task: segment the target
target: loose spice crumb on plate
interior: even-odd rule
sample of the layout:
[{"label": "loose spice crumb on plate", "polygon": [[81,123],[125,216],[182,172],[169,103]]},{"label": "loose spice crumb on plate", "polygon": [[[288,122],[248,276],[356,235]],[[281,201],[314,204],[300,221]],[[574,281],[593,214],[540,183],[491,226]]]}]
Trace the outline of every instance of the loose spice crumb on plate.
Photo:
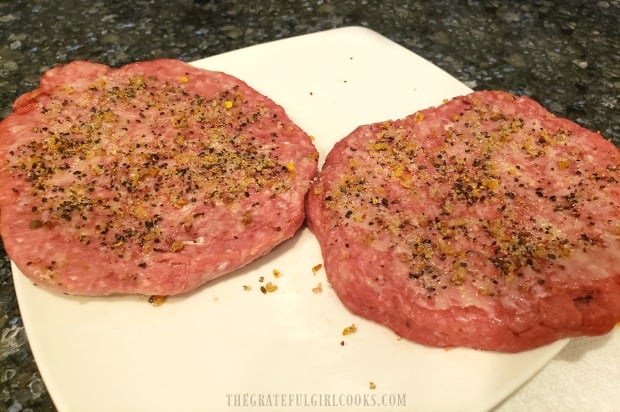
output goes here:
[{"label": "loose spice crumb on plate", "polygon": [[322,264],[318,264],[314,266],[313,265],[312,270],[313,274],[315,274],[316,276],[316,274],[323,266]]},{"label": "loose spice crumb on plate", "polygon": [[261,292],[264,294],[275,292],[278,288],[279,287],[271,282],[267,282],[265,285],[260,287]]},{"label": "loose spice crumb on plate", "polygon": [[155,307],[160,306],[167,300],[167,296],[155,295],[153,295],[148,298],[148,302],[155,306]]},{"label": "loose spice crumb on plate", "polygon": [[342,335],[345,336],[356,333],[357,332],[357,328],[355,324],[354,323],[349,326],[344,328],[342,332]]},{"label": "loose spice crumb on plate", "polygon": [[312,288],[312,292],[316,294],[321,294],[323,291],[322,284],[323,283],[319,282],[316,287]]}]

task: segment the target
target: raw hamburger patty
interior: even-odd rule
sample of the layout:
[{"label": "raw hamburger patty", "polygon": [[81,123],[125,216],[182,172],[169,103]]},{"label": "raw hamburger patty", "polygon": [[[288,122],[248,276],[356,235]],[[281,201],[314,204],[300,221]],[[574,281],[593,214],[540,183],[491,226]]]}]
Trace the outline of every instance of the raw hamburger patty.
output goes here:
[{"label": "raw hamburger patty", "polygon": [[99,295],[117,294],[173,295],[189,291],[208,281],[241,267],[267,252],[296,232],[303,220],[304,196],[317,169],[317,153],[308,135],[291,121],[280,106],[231,75],[198,69],[177,60],[159,60],[130,64],[119,69],[80,60],[45,72],[39,89],[20,97],[14,104],[14,112],[0,124],[0,230],[8,255],[32,281],[72,294]]},{"label": "raw hamburger patty", "polygon": [[403,337],[428,345],[442,347],[460,346],[510,352],[528,349],[568,336],[601,334],[609,331],[620,318],[620,157],[618,149],[599,135],[549,113],[531,99],[501,92],[483,91],[460,97],[399,120],[358,127],[332,149],[306,200],[307,222],[320,242],[328,278],[341,300],[352,312],[385,325]]}]

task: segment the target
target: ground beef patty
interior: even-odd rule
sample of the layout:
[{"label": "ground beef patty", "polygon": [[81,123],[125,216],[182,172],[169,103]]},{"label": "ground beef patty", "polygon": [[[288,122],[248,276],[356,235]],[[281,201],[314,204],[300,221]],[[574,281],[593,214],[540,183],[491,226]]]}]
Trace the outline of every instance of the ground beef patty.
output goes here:
[{"label": "ground beef patty", "polygon": [[214,278],[230,272],[265,254],[296,232],[303,220],[303,198],[316,171],[318,155],[309,137],[287,117],[282,108],[240,80],[224,73],[202,70],[176,60],[158,60],[131,64],[116,70],[101,64],[79,61],[52,69],[43,76],[39,89],[20,97],[14,104],[14,112],[0,124],[0,229],[7,252],[23,273],[36,283],[49,286],[70,294],[103,295],[120,293],[170,295],[186,292]]},{"label": "ground beef patty", "polygon": [[489,90],[456,98],[440,106],[424,110],[402,119],[359,127],[335,146],[307,196],[306,211],[308,223],[320,242],[328,278],[341,300],[352,312],[390,327],[399,335],[427,345],[443,347],[460,346],[510,352],[528,349],[568,336],[601,334],[609,331],[620,318],[620,155],[618,149],[604,138],[569,121],[556,117],[528,98]]}]

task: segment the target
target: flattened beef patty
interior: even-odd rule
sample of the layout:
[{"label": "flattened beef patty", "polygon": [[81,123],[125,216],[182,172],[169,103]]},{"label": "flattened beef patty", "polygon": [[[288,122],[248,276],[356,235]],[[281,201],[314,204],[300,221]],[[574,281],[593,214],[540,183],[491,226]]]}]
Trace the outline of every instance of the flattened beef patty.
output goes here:
[{"label": "flattened beef patty", "polygon": [[23,273],[35,282],[72,294],[98,295],[119,294],[172,295],[190,291],[207,281],[240,268],[293,235],[303,221],[303,199],[317,168],[317,153],[308,135],[289,119],[282,108],[240,80],[224,73],[202,70],[176,60],[159,60],[130,64],[119,69],[80,60],[48,71],[43,77],[39,89],[22,96],[14,103],[14,112],[0,124],[0,229],[7,252]]},{"label": "flattened beef patty", "polygon": [[569,120],[557,118],[529,98],[489,90],[460,97],[402,119],[359,127],[335,146],[307,196],[306,209],[308,223],[320,242],[328,278],[342,301],[352,312],[385,325],[403,337],[428,345],[442,347],[460,346],[508,352],[530,349],[567,336],[604,334],[620,320],[620,156],[618,148],[598,134],[584,129]]}]

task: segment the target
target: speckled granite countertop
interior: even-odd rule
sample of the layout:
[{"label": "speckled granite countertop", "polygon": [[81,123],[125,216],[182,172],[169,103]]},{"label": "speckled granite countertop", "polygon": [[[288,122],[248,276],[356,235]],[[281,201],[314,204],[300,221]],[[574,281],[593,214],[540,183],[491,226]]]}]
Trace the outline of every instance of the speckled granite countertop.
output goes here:
[{"label": "speckled granite countertop", "polygon": [[[366,26],[386,36],[431,61],[475,89],[502,89],[531,96],[556,114],[570,118],[588,128],[597,130],[620,146],[620,34],[620,1],[551,1],[451,0],[398,2],[377,0],[355,1],[327,1],[257,0],[250,2],[226,0],[188,0],[115,2],[66,0],[50,2],[46,0],[15,0],[0,3],[0,119],[10,113],[12,101],[20,94],[36,87],[41,73],[52,66],[76,59],[88,59],[112,65],[160,57],[170,57],[190,61],[258,43],[348,25]],[[8,259],[2,249],[0,260],[0,409],[11,411],[55,411],[31,355],[15,298]]]}]

